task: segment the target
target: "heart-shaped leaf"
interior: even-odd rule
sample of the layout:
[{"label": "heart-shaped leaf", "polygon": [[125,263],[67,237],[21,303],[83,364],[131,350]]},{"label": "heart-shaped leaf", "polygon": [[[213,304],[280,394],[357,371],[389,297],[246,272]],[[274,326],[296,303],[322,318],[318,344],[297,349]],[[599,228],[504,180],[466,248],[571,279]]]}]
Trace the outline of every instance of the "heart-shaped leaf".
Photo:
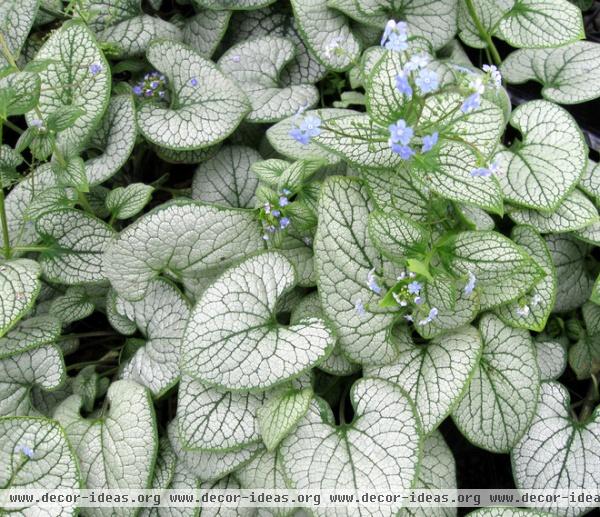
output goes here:
[{"label": "heart-shaped leaf", "polygon": [[[149,393],[145,388],[133,382],[122,380],[111,383],[106,396],[109,408],[92,414],[92,418],[88,419],[81,416],[80,411],[83,400],[80,395],[72,395],[59,405],[53,416],[62,426],[78,458],[82,477],[88,489],[144,489],[150,487],[158,448],[158,442],[154,410]],[[92,514],[97,515],[135,515],[136,508],[122,508],[117,512],[115,508],[98,508]]]},{"label": "heart-shaped leaf", "polygon": [[177,279],[194,278],[211,272],[215,273],[253,252],[264,248],[261,228],[252,212],[183,201],[164,204],[145,215],[121,232],[118,238],[109,245],[104,257],[104,269],[114,289],[126,299],[135,300],[143,297],[151,280],[164,272]]},{"label": "heart-shaped leaf", "polygon": [[220,69],[234,79],[249,99],[252,109],[246,118],[250,122],[275,122],[294,114],[301,108],[312,107],[319,101],[319,95],[317,90],[312,84],[301,84],[286,86],[280,84],[279,77],[285,65],[293,59],[295,53],[293,43],[285,38],[265,36],[237,44],[226,51],[218,62]]},{"label": "heart-shaped leaf", "polygon": [[267,399],[262,407],[258,409],[257,418],[261,436],[268,450],[272,451],[277,448],[279,444],[290,432],[307,412],[313,396],[312,389],[309,388],[301,390],[291,389],[283,389],[273,394]]},{"label": "heart-shaped leaf", "polygon": [[89,145],[95,149],[103,149],[102,154],[89,159],[85,163],[85,171],[89,185],[97,185],[107,180],[121,169],[131,154],[135,142],[137,131],[135,120],[135,108],[131,96],[125,95],[119,95],[111,98],[109,105],[99,128],[93,133]]},{"label": "heart-shaped leaf", "polygon": [[24,416],[36,413],[32,406],[30,395],[31,390],[35,386],[45,390],[53,390],[57,388],[64,382],[66,375],[64,361],[61,353],[56,346],[42,346],[0,360],[0,416]]},{"label": "heart-shaped leaf", "polygon": [[556,297],[557,287],[556,272],[553,261],[545,241],[531,226],[516,226],[511,233],[511,239],[523,248],[543,271],[546,275],[537,282],[526,296],[525,300],[521,299],[497,308],[495,312],[505,323],[512,326],[541,332],[544,328],[548,318],[553,308]]},{"label": "heart-shaped leaf", "polygon": [[[313,400],[305,417],[299,423],[294,432],[285,439],[281,445],[285,475],[295,489],[302,490],[334,489],[381,490],[405,490],[412,486],[417,476],[418,458],[421,445],[420,432],[412,403],[396,385],[384,380],[364,378],[356,382],[351,390],[350,395],[355,411],[354,421],[341,427],[336,427],[332,411],[322,399]],[[328,509],[312,508],[316,515],[328,515]],[[400,509],[399,505],[385,508],[389,515]]]},{"label": "heart-shaped leaf", "polygon": [[379,303],[379,297],[368,288],[368,275],[371,270],[382,270],[382,264],[380,256],[368,237],[367,224],[371,207],[366,190],[358,180],[351,178],[331,177],[324,182],[319,203],[319,224],[315,240],[315,265],[317,272],[319,292],[323,308],[337,336],[339,344],[345,355],[354,362],[382,364],[390,361],[396,356],[397,350],[389,337],[394,319],[394,314],[359,310]]},{"label": "heart-shaped leaf", "polygon": [[18,259],[0,263],[0,298],[2,302],[0,305],[0,336],[4,335],[7,331],[11,329],[19,320],[32,306],[41,288],[41,283],[39,277],[41,272],[40,267],[35,261],[27,259]]},{"label": "heart-shaped leaf", "polygon": [[523,104],[513,111],[510,124],[523,134],[523,141],[511,149],[502,151],[496,155],[501,164],[504,172],[498,175],[506,199],[516,204],[544,211],[553,211],[575,186],[583,174],[587,163],[586,159],[587,151],[582,135],[571,115],[558,106],[542,99]]},{"label": "heart-shaped leaf", "polygon": [[[0,90],[11,92],[6,100],[7,104],[2,108],[6,110],[5,116],[22,115],[33,109],[37,104],[39,99],[41,84],[40,77],[36,74],[28,72],[16,72],[0,78]],[[0,52],[0,66],[4,55]],[[2,16],[0,13],[0,20]]]},{"label": "heart-shaped leaf", "polygon": [[546,99],[561,104],[571,104],[588,101],[600,96],[600,89],[598,85],[600,78],[600,47],[598,43],[578,41],[558,48],[546,49],[522,49],[512,53],[503,61],[501,69],[504,79],[511,83],[523,83],[530,80],[535,80],[543,85],[542,94]]},{"label": "heart-shaped leaf", "polygon": [[204,292],[191,313],[183,342],[182,371],[206,384],[237,391],[263,390],[297,376],[318,363],[329,354],[334,343],[334,337],[324,321],[314,318],[309,318],[288,327],[280,326],[275,319],[276,305],[281,296],[294,287],[297,281],[295,272],[290,262],[279,253],[267,252],[251,258],[228,270]]},{"label": "heart-shaped leaf", "polygon": [[563,373],[567,364],[567,354],[564,346],[557,341],[544,340],[534,341],[538,366],[540,373],[540,378],[542,381],[547,380],[554,380],[559,378]]},{"label": "heart-shaped leaf", "polygon": [[534,348],[528,331],[510,328],[495,316],[489,314],[483,316],[478,326],[484,343],[482,356],[466,391],[451,415],[464,436],[478,446],[494,452],[508,452],[527,430],[535,411],[539,389],[539,375]]},{"label": "heart-shaped leaf", "polygon": [[[75,21],[65,23],[58,31],[52,33],[36,55],[35,60],[50,60],[49,65],[40,74],[42,89],[38,108],[45,121],[47,117],[54,116],[68,108],[80,108],[82,113],[71,126],[58,133],[57,142],[60,147],[67,150],[78,150],[90,137],[100,122],[109,102],[110,90],[110,68],[103,54],[97,45],[94,37],[83,23]],[[39,117],[38,112],[29,112],[26,119],[30,125]]]},{"label": "heart-shaped leaf", "polygon": [[136,324],[141,333],[146,338],[146,342],[125,364],[120,374],[122,378],[133,380],[147,387],[158,398],[176,383],[179,376],[179,364],[181,341],[189,315],[189,305],[176,287],[164,279],[155,279],[150,284],[143,300],[131,302],[119,297],[116,301],[115,308],[117,312]]},{"label": "heart-shaped leaf", "polygon": [[182,44],[172,41],[158,41],[148,46],[147,57],[151,64],[166,75],[169,81],[171,98],[170,107],[149,103],[144,103],[138,112],[137,121],[141,132],[152,143],[172,150],[193,150],[208,146],[219,142],[231,134],[251,109],[245,95],[233,81],[222,73],[213,63]]},{"label": "heart-shaped leaf", "polygon": [[179,386],[179,391],[177,419],[179,424],[179,436],[183,447],[187,450],[193,450],[223,452],[239,450],[260,441],[260,436],[257,421],[257,412],[264,401],[264,394],[242,393],[231,392],[205,386],[190,377],[184,375]]},{"label": "heart-shaped leaf", "polygon": [[148,203],[153,192],[154,188],[148,185],[141,183],[133,183],[123,187],[118,187],[108,193],[106,200],[106,206],[111,212],[115,219],[126,219],[132,217],[142,210],[144,206]]},{"label": "heart-shaped leaf", "polygon": [[403,389],[415,403],[422,430],[425,435],[437,428],[455,405],[467,386],[481,354],[482,344],[481,338],[475,328],[468,326],[459,330],[442,336],[424,345],[416,345],[406,330],[396,329],[394,334],[400,353],[394,363],[388,366],[365,368],[365,375],[378,377],[391,381]]},{"label": "heart-shaped leaf", "polygon": [[100,219],[81,211],[70,209],[65,209],[47,213],[39,218],[36,225],[38,232],[44,239],[58,247],[58,252],[53,249],[42,254],[40,262],[44,275],[48,280],[69,285],[101,281],[107,278],[102,266],[102,257],[110,241],[115,235],[114,230]]},{"label": "heart-shaped leaf", "polygon": [[[75,490],[81,487],[80,475],[76,458],[64,432],[56,422],[43,418],[21,417],[5,417],[0,419],[0,464],[4,465],[0,482],[5,489],[30,490],[34,489],[55,490]],[[39,514],[40,506],[23,504],[21,514]],[[76,508],[66,503],[59,515],[69,516],[76,514]]]},{"label": "heart-shaped leaf", "polygon": [[406,258],[407,251],[416,248],[423,243],[427,236],[426,230],[421,226],[415,223],[408,217],[403,216],[401,212],[385,211],[387,212],[377,210],[369,214],[368,230],[370,238],[379,251],[388,258],[399,261]]},{"label": "heart-shaped leaf", "polygon": [[255,193],[258,186],[258,177],[250,170],[253,164],[261,160],[260,154],[252,148],[241,146],[223,146],[214,157],[200,164],[195,171],[192,187],[192,198],[212,204],[219,204],[239,208],[254,208],[256,202]]},{"label": "heart-shaped leaf", "polygon": [[585,37],[581,12],[576,6],[566,0],[518,0],[514,5],[499,22],[498,27],[499,35],[514,47],[539,48],[560,46]]},{"label": "heart-shaped leaf", "polygon": [[[597,467],[600,462],[600,411],[596,410],[587,420],[580,422],[574,421],[570,413],[570,404],[568,392],[561,384],[554,382],[544,382],[541,386],[539,403],[532,422],[527,432],[511,452],[511,456],[515,481],[518,488],[525,489],[581,489],[594,490],[600,483],[600,473]],[[585,513],[585,509],[581,507],[573,507],[568,509],[561,508],[561,515],[573,516]],[[559,511],[557,507],[549,504],[547,509]]]}]

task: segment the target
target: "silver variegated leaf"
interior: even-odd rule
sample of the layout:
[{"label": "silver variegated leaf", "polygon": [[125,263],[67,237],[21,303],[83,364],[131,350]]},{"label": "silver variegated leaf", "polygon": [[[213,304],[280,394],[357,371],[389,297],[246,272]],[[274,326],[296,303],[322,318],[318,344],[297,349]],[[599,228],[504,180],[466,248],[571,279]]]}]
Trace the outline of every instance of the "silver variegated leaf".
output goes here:
[{"label": "silver variegated leaf", "polygon": [[[574,421],[570,413],[570,401],[567,389],[557,382],[544,382],[541,386],[539,403],[532,422],[526,433],[511,451],[511,456],[515,481],[518,489],[585,489],[592,490],[600,484],[600,413],[598,409],[584,422]],[[559,508],[550,504],[547,509],[565,516],[572,517],[586,512],[583,507]]]},{"label": "silver variegated leaf", "polygon": [[39,264],[29,259],[8,260],[0,262],[0,337],[14,326],[19,320],[32,306],[41,288],[40,274],[41,270]]},{"label": "silver variegated leaf", "polygon": [[226,10],[220,11],[206,9],[200,11],[195,15],[186,19],[182,30],[183,36],[183,42],[191,47],[204,57],[210,58],[217,48],[227,29],[230,20],[231,12]]},{"label": "silver variegated leaf", "polygon": [[164,40],[155,42],[149,46],[146,55],[151,64],[166,75],[169,81],[171,100],[169,107],[146,102],[138,111],[137,121],[141,132],[152,143],[173,150],[194,150],[220,142],[232,133],[250,110],[250,105],[245,95],[233,81],[219,70],[216,65],[189,48],[177,42]]},{"label": "silver variegated leaf", "polygon": [[335,341],[332,333],[324,321],[316,318],[308,318],[288,327],[274,324],[277,301],[297,284],[297,276],[291,263],[278,252],[267,252],[249,259],[227,271],[205,290],[192,311],[183,342],[182,371],[204,383],[235,391],[263,390],[297,376],[321,361],[330,353]]},{"label": "silver variegated leaf", "polygon": [[504,322],[514,327],[523,328],[539,332],[543,330],[556,301],[557,285],[556,272],[552,257],[543,238],[531,226],[516,226],[511,233],[512,240],[523,248],[529,255],[542,269],[545,276],[536,283],[524,299],[520,299],[497,308],[495,312]]},{"label": "silver variegated leaf", "polygon": [[[101,120],[108,105],[111,85],[110,67],[89,29],[81,22],[71,21],[63,24],[61,28],[50,35],[35,57],[36,60],[50,60],[48,66],[39,73],[41,80],[42,88],[38,105],[39,112],[44,119],[49,116],[71,107],[83,109],[83,113],[71,126],[58,133],[57,144],[62,148],[70,151],[79,150],[92,135]],[[27,119],[29,125],[39,117],[38,112],[28,112]]]},{"label": "silver variegated leaf", "polygon": [[[55,411],[54,417],[62,426],[78,458],[82,477],[88,489],[145,489],[151,486],[158,445],[154,408],[148,391],[137,383],[123,380],[111,383],[107,393],[108,409],[92,414],[92,418],[88,419],[81,416],[80,412],[82,401],[81,395],[73,395],[61,403]],[[85,513],[95,516],[115,515],[132,516],[136,514],[137,508],[89,508]]]},{"label": "silver variegated leaf", "polygon": [[119,237],[108,247],[104,259],[104,268],[113,288],[126,299],[138,300],[143,297],[151,280],[164,272],[176,279],[182,280],[214,274],[251,253],[264,248],[261,228],[253,212],[183,201],[164,204],[141,217],[120,233]]},{"label": "silver variegated leaf", "polygon": [[483,315],[479,323],[479,328],[483,341],[483,352],[473,376],[464,394],[452,414],[453,419],[465,437],[478,446],[494,452],[508,452],[526,431],[533,417],[537,402],[540,382],[534,347],[528,331],[509,327],[494,315]]},{"label": "silver variegated leaf", "polygon": [[[6,417],[0,419],[0,464],[5,466],[0,473],[0,484],[3,488],[27,490],[38,489],[51,490],[55,489],[66,490],[78,490],[81,486],[80,476],[77,460],[61,426],[55,422],[46,418]],[[58,508],[50,509],[24,503],[20,513],[34,515],[42,514],[66,516],[77,515],[76,507],[68,504],[63,507],[62,511]]]},{"label": "silver variegated leaf", "polygon": [[124,187],[118,187],[109,192],[105,200],[106,206],[110,211],[115,219],[128,219],[139,213],[150,200],[154,188],[148,185],[141,183],[132,183]]},{"label": "silver variegated leaf", "polygon": [[49,310],[49,314],[59,319],[64,327],[74,322],[85,318],[92,314],[95,308],[94,304],[82,286],[72,286],[67,289],[64,295],[59,296],[52,301]]},{"label": "silver variegated leaf", "polygon": [[24,416],[37,413],[32,406],[30,394],[34,386],[42,389],[51,391],[60,387],[65,380],[66,375],[64,361],[60,351],[56,346],[47,345],[22,352],[0,360],[0,416]]},{"label": "silver variegated leaf", "polygon": [[102,257],[110,241],[115,235],[114,230],[104,222],[85,212],[71,209],[50,212],[40,217],[35,225],[41,237],[54,243],[61,251],[44,253],[39,260],[44,275],[48,280],[69,285],[103,281],[106,277],[102,262]]},{"label": "silver variegated leaf", "polygon": [[93,133],[89,145],[97,150],[104,150],[101,154],[85,161],[85,171],[89,185],[97,185],[105,181],[118,172],[128,159],[134,147],[137,131],[135,121],[135,108],[132,98],[127,95],[119,95],[111,98],[107,111],[98,130]]},{"label": "silver variegated leaf", "polygon": [[571,104],[588,101],[600,96],[600,44],[586,41],[579,41],[567,45],[549,49],[522,49],[512,53],[503,61],[501,69],[504,79],[511,83],[523,83],[530,80],[535,80],[543,85],[542,94],[548,100],[562,104]]},{"label": "silver variegated leaf", "polygon": [[368,275],[371,270],[380,271],[383,267],[381,258],[368,236],[367,223],[371,206],[366,189],[357,179],[333,177],[324,181],[319,204],[319,224],[315,241],[315,264],[320,297],[323,308],[337,336],[339,345],[346,356],[354,362],[379,364],[389,362],[396,356],[397,350],[390,337],[391,329],[395,316],[389,313],[372,312],[368,310],[369,304],[378,305],[379,297],[368,288]]},{"label": "silver variegated leaf", "polygon": [[179,437],[185,450],[223,452],[239,450],[260,441],[260,436],[257,419],[257,412],[263,404],[265,397],[263,393],[238,393],[221,390],[217,388],[205,386],[200,382],[184,374],[179,387],[178,409],[177,416]]},{"label": "silver variegated leaf", "polygon": [[534,341],[534,345],[536,349],[537,362],[540,373],[540,377],[542,381],[547,380],[554,380],[559,378],[563,373],[567,365],[567,354],[564,346],[559,341],[543,340]]},{"label": "silver variegated leaf", "polygon": [[[15,61],[19,56],[21,48],[24,44],[34,22],[38,9],[39,0],[5,0],[0,6],[0,32],[6,45],[8,51]],[[3,52],[0,52],[0,70],[11,65]]]},{"label": "silver variegated leaf", "polygon": [[[377,490],[400,491],[412,487],[417,475],[418,458],[421,444],[417,420],[412,403],[396,385],[380,379],[365,378],[356,382],[349,393],[356,415],[352,423],[346,425],[342,433],[336,425],[332,412],[323,399],[313,399],[306,415],[299,423],[294,432],[283,441],[280,449],[283,460],[285,478],[298,490],[338,489]],[[379,509],[370,508],[364,515],[393,515],[401,508],[399,504]],[[332,516],[332,508],[311,508],[315,515]],[[334,516],[353,515],[350,508],[336,508]]]},{"label": "silver variegated leaf", "polygon": [[214,157],[199,165],[195,172],[192,187],[192,198],[205,202],[240,208],[254,208],[256,202],[255,193],[258,186],[258,178],[251,170],[252,164],[262,159],[259,153],[251,148],[243,146],[223,146]]},{"label": "silver variegated leaf", "polygon": [[124,365],[119,375],[123,378],[135,381],[147,387],[156,397],[160,397],[176,383],[179,377],[179,360],[181,353],[181,342],[189,315],[189,305],[177,288],[165,279],[155,279],[150,283],[143,300],[132,302],[118,297],[115,304],[116,312],[134,323],[147,341],[145,345],[137,350],[133,356]]},{"label": "silver variegated leaf", "polygon": [[29,318],[20,322],[0,339],[0,358],[8,357],[35,348],[52,343],[59,337],[61,330],[61,325],[59,320],[51,316],[43,315]]},{"label": "silver variegated leaf", "polygon": [[407,393],[415,403],[417,412],[423,433],[428,434],[439,426],[456,404],[465,390],[481,355],[482,341],[476,329],[468,325],[456,331],[443,335],[424,345],[415,345],[406,329],[395,329],[394,336],[400,350],[399,356],[390,366],[365,368],[365,376],[375,376],[395,383]]},{"label": "silver variegated leaf", "polygon": [[576,123],[568,112],[556,105],[544,100],[535,100],[521,105],[511,114],[511,123],[523,136],[522,142],[514,149],[500,151],[496,156],[503,170],[498,175],[506,200],[516,204],[544,211],[553,211],[579,181],[583,174],[587,161],[587,151],[583,137]]},{"label": "silver variegated leaf", "polygon": [[295,54],[293,42],[282,37],[262,36],[236,45],[227,50],[219,60],[218,65],[223,72],[236,81],[239,86],[245,93],[250,102],[252,109],[245,119],[250,122],[276,122],[293,115],[301,108],[310,108],[317,104],[319,97],[317,89],[311,84],[295,84],[283,87],[279,84],[279,77],[286,64],[292,60]]}]

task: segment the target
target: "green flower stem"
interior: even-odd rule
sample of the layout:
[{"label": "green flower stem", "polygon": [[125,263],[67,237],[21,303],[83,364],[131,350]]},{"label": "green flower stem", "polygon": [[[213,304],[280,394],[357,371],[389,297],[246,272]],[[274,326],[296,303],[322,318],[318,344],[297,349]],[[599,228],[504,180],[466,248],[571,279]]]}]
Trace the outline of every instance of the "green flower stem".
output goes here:
[{"label": "green flower stem", "polygon": [[24,130],[19,127],[10,121],[8,120],[4,120],[4,124],[12,130],[21,135],[24,133]]},{"label": "green flower stem", "polygon": [[596,405],[596,403],[600,401],[600,393],[598,381],[595,375],[593,373],[591,377],[589,389],[583,402],[583,406],[579,416],[579,421],[584,422],[588,420],[592,413]]},{"label": "green flower stem", "polygon": [[81,206],[88,212],[91,214],[95,214],[89,202],[85,193],[78,190],[78,201]]},{"label": "green flower stem", "polygon": [[[3,252],[6,259],[10,259],[12,252],[10,242],[6,212],[5,206],[4,185],[0,185],[0,221],[2,229],[3,245]],[[2,132],[4,120],[0,120],[0,146],[2,143]]]},{"label": "green flower stem", "polygon": [[486,43],[487,47],[486,47],[491,54],[493,60],[496,65],[499,66],[502,64],[502,60],[498,51],[493,42],[490,34],[486,30],[478,16],[476,11],[472,0],[465,0],[465,4],[470,15],[478,31],[480,36]]}]

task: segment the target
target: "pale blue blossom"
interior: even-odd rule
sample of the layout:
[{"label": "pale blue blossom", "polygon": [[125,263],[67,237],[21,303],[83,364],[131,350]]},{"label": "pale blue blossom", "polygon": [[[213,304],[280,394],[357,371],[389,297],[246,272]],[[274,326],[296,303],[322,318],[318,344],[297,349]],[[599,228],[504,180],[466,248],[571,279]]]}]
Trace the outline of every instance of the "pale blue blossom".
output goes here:
[{"label": "pale blue blossom", "polygon": [[290,136],[303,145],[307,145],[313,137],[318,136],[321,132],[320,126],[322,121],[318,116],[309,115],[304,118],[300,125],[293,128],[288,132]]},{"label": "pale blue blossom", "polygon": [[196,77],[192,77],[189,81],[189,84],[193,87],[195,87],[199,84],[197,79]]},{"label": "pale blue blossom", "polygon": [[421,53],[416,55],[411,56],[410,60],[405,67],[406,70],[411,71],[420,69],[424,68],[429,64],[431,59],[429,55],[425,53]]},{"label": "pale blue blossom", "polygon": [[396,87],[399,92],[409,97],[413,95],[413,90],[409,82],[407,73],[401,70],[396,77]]},{"label": "pale blue blossom", "polygon": [[31,126],[41,129],[43,128],[43,121],[39,119],[33,119],[31,122]]},{"label": "pale blue blossom", "polygon": [[439,78],[437,73],[431,70],[427,69],[423,69],[419,71],[419,72],[415,80],[416,85],[418,86],[422,93],[429,93],[435,91],[439,86]]},{"label": "pale blue blossom", "polygon": [[464,294],[466,295],[470,295],[473,291],[476,285],[476,281],[477,281],[476,277],[470,270],[468,273],[468,280],[464,288]]},{"label": "pale blue blossom", "polygon": [[408,47],[408,27],[406,22],[397,22],[393,20],[389,20],[387,23],[382,36],[380,44],[388,50],[399,51],[405,51]]},{"label": "pale blue blossom", "polygon": [[481,95],[478,93],[473,93],[464,101],[461,107],[461,111],[464,113],[468,113],[480,107],[481,99]]},{"label": "pale blue blossom", "polygon": [[289,199],[285,196],[280,196],[279,199],[279,206],[282,207],[289,205]]},{"label": "pale blue blossom", "polygon": [[393,153],[399,154],[401,159],[403,160],[407,160],[411,158],[415,153],[413,149],[408,146],[397,144],[392,144],[391,149]]},{"label": "pale blue blossom", "polygon": [[436,144],[438,141],[439,137],[439,133],[437,131],[429,135],[423,136],[422,151],[424,153],[430,151]]},{"label": "pale blue blossom", "polygon": [[492,175],[492,171],[488,168],[482,167],[474,169],[473,169],[470,174],[473,177],[488,177]]},{"label": "pale blue blossom", "polygon": [[432,322],[438,315],[438,309],[434,307],[430,309],[428,316],[424,319],[419,321],[419,325],[425,325]]},{"label": "pale blue blossom", "polygon": [[413,300],[416,305],[421,305],[424,301],[422,297],[420,296],[416,296]]},{"label": "pale blue blossom", "polygon": [[412,294],[419,294],[422,288],[422,284],[416,281],[412,281],[414,282],[409,283],[407,287],[409,293]]},{"label": "pale blue blossom", "polygon": [[414,132],[412,127],[408,126],[404,119],[399,119],[396,123],[388,126],[390,134],[390,144],[399,144],[408,145],[413,136]]},{"label": "pale blue blossom", "polygon": [[281,213],[280,210],[279,210],[276,209],[271,211],[271,215],[272,215],[277,218],[279,217]]},{"label": "pale blue blossom", "polygon": [[285,229],[290,223],[290,219],[287,217],[282,217],[280,221],[280,227],[281,229]]},{"label": "pale blue blossom", "polygon": [[527,317],[530,313],[530,307],[527,305],[523,305],[525,306],[518,306],[516,310],[515,311],[518,316],[523,317]]},{"label": "pale blue blossom", "polygon": [[378,284],[374,274],[374,269],[372,269],[368,272],[367,277],[367,285],[370,290],[377,294],[381,294],[382,290],[382,289]]}]

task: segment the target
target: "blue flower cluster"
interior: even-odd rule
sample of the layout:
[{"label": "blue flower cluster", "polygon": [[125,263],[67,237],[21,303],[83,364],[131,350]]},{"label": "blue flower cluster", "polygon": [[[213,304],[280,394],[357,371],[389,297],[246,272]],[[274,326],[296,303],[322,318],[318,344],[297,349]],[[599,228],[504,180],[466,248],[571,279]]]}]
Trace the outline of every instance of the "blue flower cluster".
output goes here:
[{"label": "blue flower cluster", "polygon": [[165,99],[167,90],[167,78],[162,74],[156,71],[153,71],[145,74],[142,80],[137,83],[133,88],[133,92],[136,96],[146,98],[152,98]]},{"label": "blue flower cluster", "polygon": [[307,145],[313,137],[317,136],[322,132],[320,127],[322,122],[320,118],[314,115],[308,115],[302,118],[302,121],[298,125],[297,120],[300,116],[300,112],[298,112],[294,127],[289,131],[289,135],[298,142],[303,145]]},{"label": "blue flower cluster", "polygon": [[291,222],[290,218],[285,213],[285,209],[290,203],[289,197],[293,194],[289,189],[284,188],[280,193],[277,204],[265,203],[262,208],[261,219],[264,223],[265,229],[265,233],[262,235],[264,240],[270,240],[270,234],[274,234],[279,231],[284,230],[290,226]]}]

